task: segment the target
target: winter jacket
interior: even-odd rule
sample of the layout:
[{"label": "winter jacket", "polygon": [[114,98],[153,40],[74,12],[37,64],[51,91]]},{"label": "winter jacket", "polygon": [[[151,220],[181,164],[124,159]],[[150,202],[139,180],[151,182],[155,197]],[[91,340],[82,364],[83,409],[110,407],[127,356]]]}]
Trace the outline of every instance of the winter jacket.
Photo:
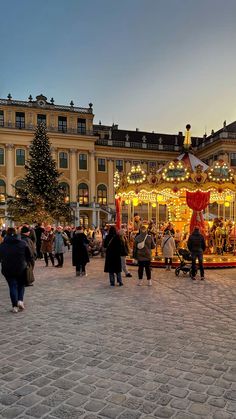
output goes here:
[{"label": "winter jacket", "polygon": [[108,234],[105,239],[104,242],[104,247],[106,250],[106,256],[105,263],[104,272],[116,273],[120,273],[122,269],[121,268],[121,242],[120,238],[118,234],[112,235]]},{"label": "winter jacket", "polygon": [[28,246],[30,250],[32,262],[31,264],[34,268],[35,262],[35,260],[37,256],[34,243],[32,241],[29,237],[23,234],[21,234],[21,240],[25,241]]},{"label": "winter jacket", "polygon": [[68,243],[68,238],[66,234],[61,232],[56,232],[55,234],[54,249],[56,254],[65,253],[66,248],[65,248],[67,241]]},{"label": "winter jacket", "polygon": [[205,240],[203,236],[198,229],[196,230],[194,230],[192,234],[189,237],[187,244],[188,248],[192,254],[197,254],[202,253],[205,251],[206,247]]},{"label": "winter jacket", "polygon": [[120,235],[121,245],[121,256],[128,256],[129,252],[128,240],[127,239],[125,236]]},{"label": "winter jacket", "polygon": [[16,278],[21,277],[27,266],[27,264],[31,264],[32,260],[32,256],[29,247],[26,242],[22,240],[15,235],[9,236],[7,235],[4,240],[4,241],[0,246],[0,259],[2,266],[2,274],[7,278]]},{"label": "winter jacket", "polygon": [[41,238],[41,251],[44,253],[52,253],[53,249],[54,233],[52,232],[46,232],[46,231],[42,233]]},{"label": "winter jacket", "polygon": [[89,242],[86,236],[82,231],[81,233],[77,232],[76,231],[72,239],[72,262],[73,266],[86,265],[89,261],[89,256],[87,246]]},{"label": "winter jacket", "polygon": [[[133,254],[134,258],[138,260],[139,261],[150,261],[152,257],[152,253],[151,250],[155,248],[155,244],[151,236],[146,233],[143,232],[136,236],[134,243],[134,247]],[[138,243],[142,242],[145,238],[146,237],[145,243],[143,248],[142,249],[138,249]]]},{"label": "winter jacket", "polygon": [[174,253],[176,248],[175,243],[175,242],[174,238],[170,235],[165,235],[162,239],[161,247],[163,256],[165,258],[173,258]]}]

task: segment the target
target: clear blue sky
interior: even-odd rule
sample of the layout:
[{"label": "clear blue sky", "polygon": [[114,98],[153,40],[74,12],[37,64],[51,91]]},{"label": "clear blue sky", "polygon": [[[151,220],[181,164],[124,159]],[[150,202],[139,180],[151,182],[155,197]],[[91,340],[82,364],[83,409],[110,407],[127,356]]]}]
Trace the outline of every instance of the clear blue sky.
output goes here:
[{"label": "clear blue sky", "polygon": [[0,0],[0,28],[1,50],[0,79],[0,97],[4,98],[10,92],[15,99],[26,100],[30,93],[34,96],[41,93],[49,98],[54,97],[56,104],[68,104],[72,98],[76,105],[86,106],[91,100],[94,104],[95,122],[101,121],[105,124],[118,123],[120,128],[172,133],[183,130],[187,122],[191,123],[193,135],[202,135],[206,127],[208,133],[221,127],[225,119],[229,123],[236,119],[236,0],[43,0],[39,1],[33,0]]}]

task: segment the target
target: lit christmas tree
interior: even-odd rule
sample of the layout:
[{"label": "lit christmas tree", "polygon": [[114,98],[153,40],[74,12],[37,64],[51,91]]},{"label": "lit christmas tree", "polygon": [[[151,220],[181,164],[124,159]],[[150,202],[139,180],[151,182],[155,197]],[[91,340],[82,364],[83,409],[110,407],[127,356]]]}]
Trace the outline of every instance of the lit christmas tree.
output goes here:
[{"label": "lit christmas tree", "polygon": [[65,204],[65,192],[59,185],[59,180],[61,173],[57,170],[55,160],[52,158],[49,139],[47,135],[45,125],[42,123],[37,126],[33,140],[31,143],[29,153],[30,157],[25,164],[26,174],[20,187],[16,187],[16,196],[8,198],[8,214],[14,221],[41,222],[50,222],[54,220],[58,221],[62,218],[69,222],[71,214],[69,204]]}]

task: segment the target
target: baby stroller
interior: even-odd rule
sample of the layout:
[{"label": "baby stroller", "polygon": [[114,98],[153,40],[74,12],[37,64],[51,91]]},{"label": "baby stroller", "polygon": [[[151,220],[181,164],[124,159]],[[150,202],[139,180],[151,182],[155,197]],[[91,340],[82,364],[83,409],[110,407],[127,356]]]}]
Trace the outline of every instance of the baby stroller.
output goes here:
[{"label": "baby stroller", "polygon": [[192,259],[191,254],[188,249],[178,249],[177,254],[180,262],[179,266],[175,269],[175,275],[178,276],[179,276],[180,272],[182,271],[184,275],[189,274],[190,278],[192,275]]}]

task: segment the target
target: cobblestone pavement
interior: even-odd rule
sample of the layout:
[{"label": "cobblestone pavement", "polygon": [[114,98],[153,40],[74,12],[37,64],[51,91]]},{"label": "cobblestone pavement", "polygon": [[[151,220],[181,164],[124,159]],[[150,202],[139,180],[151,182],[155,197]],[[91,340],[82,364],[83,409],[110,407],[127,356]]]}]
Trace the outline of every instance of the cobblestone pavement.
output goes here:
[{"label": "cobblestone pavement", "polygon": [[153,270],[153,286],[136,286],[137,268],[132,267],[133,278],[124,280],[124,287],[109,288],[107,276],[103,273],[103,259],[93,259],[88,267],[88,277],[75,277],[68,253],[64,269],[46,268],[41,260],[36,263],[36,284],[26,290],[26,311],[18,314],[10,313],[8,291],[4,278],[0,280],[0,418],[93,419],[97,418],[142,419],[160,418],[197,419],[205,418],[226,419],[236,418],[236,270],[206,271],[206,281],[192,281],[182,276],[176,278],[173,273],[158,269]]}]

